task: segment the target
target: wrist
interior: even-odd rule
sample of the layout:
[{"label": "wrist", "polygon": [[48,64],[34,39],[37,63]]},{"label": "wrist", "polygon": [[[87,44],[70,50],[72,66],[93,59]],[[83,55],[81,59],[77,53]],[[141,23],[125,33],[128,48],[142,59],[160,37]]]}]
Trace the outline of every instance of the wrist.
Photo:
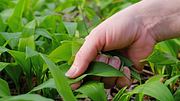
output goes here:
[{"label": "wrist", "polygon": [[174,0],[170,2],[168,1],[170,0],[146,0],[139,2],[137,5],[138,9],[137,18],[141,19],[145,30],[150,34],[152,34],[153,37],[157,42],[162,41],[168,39],[179,37],[180,37],[180,5],[179,7],[180,0]]}]

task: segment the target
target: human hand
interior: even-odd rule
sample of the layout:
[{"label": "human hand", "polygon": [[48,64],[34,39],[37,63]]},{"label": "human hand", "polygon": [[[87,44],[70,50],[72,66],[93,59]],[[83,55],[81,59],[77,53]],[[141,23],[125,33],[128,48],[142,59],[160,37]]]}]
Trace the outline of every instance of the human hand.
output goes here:
[{"label": "human hand", "polygon": [[[116,65],[115,64],[111,65],[116,61],[121,61],[118,59],[113,57],[109,58],[101,55],[97,57],[97,54],[101,51],[119,50],[119,53],[121,53],[128,57],[133,63],[135,68],[140,71],[143,69],[143,64],[140,63],[140,60],[145,59],[153,50],[154,45],[158,42],[167,39],[180,36],[179,34],[172,34],[175,33],[180,32],[180,18],[178,17],[180,14],[180,7],[178,6],[179,0],[174,0],[170,2],[167,0],[144,0],[140,2],[121,11],[115,14],[103,22],[94,29],[92,31],[87,37],[83,45],[77,53],[73,64],[69,71],[65,75],[71,78],[75,78],[79,76],[84,73],[88,66],[90,62],[100,57],[99,61],[104,62],[109,64],[116,68],[118,68],[120,64]],[[117,79],[113,79],[106,78],[105,83],[106,85],[110,85],[115,84],[121,86],[129,85],[131,83],[127,77],[122,77]],[[126,75],[130,75],[130,71],[126,67],[125,72]],[[81,84],[77,84],[75,88]],[[122,83],[117,81],[124,81]],[[178,21],[174,21],[175,18]]]}]

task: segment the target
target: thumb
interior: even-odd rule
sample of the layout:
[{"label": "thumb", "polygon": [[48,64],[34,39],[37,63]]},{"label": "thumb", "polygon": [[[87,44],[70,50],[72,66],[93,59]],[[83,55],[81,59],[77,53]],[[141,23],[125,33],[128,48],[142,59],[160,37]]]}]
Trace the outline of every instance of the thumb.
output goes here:
[{"label": "thumb", "polygon": [[101,50],[103,45],[101,44],[100,39],[96,34],[96,37],[94,33],[91,33],[90,35],[86,37],[86,39],[84,43],[80,49],[77,53],[75,57],[75,59],[71,67],[66,73],[65,75],[69,77],[70,78],[75,78],[79,76],[85,72],[90,62],[94,60],[97,55],[97,53]]}]

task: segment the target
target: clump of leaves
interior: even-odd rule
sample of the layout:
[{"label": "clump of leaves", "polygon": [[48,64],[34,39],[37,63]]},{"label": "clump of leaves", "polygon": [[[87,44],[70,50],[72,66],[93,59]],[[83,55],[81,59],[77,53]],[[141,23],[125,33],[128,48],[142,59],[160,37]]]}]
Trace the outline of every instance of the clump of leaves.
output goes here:
[{"label": "clump of leaves", "polygon": [[[99,62],[92,62],[90,65],[88,70],[81,76],[75,79],[69,79],[64,74],[69,68],[74,59],[76,53],[83,43],[85,37],[90,31],[93,28],[103,20],[118,11],[138,1],[139,0],[109,0],[105,1],[101,0],[92,1],[78,0],[78,2],[74,0],[30,0],[3,0],[0,3],[0,74],[0,101],[40,101],[38,100],[47,101],[59,100],[72,101],[76,101],[76,100],[89,98],[95,101],[106,101],[107,97],[104,88],[104,84],[101,82],[87,80],[80,88],[74,91],[71,90],[70,85],[71,84],[90,76],[115,77],[124,76],[122,72],[117,70],[106,64]],[[153,74],[160,76],[155,76],[148,80],[141,79],[140,75],[132,67],[131,69],[132,77],[139,82],[134,89],[129,91],[127,87],[120,89],[113,99],[115,101],[127,101],[131,99],[138,100],[142,100],[147,96],[162,101],[166,100],[171,101],[175,100],[178,101],[180,93],[179,86],[179,70],[180,64],[177,55],[179,51],[180,43],[180,39],[175,39],[163,42],[162,42],[157,45],[154,52],[145,61],[147,61]],[[132,63],[126,58],[114,52],[107,52],[108,55],[118,55],[122,61],[122,65],[126,65],[131,67]]]}]

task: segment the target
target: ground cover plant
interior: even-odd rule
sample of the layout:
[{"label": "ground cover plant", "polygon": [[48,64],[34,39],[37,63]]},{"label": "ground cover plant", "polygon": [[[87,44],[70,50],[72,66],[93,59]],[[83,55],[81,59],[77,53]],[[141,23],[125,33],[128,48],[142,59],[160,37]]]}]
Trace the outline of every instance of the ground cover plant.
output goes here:
[{"label": "ground cover plant", "polygon": [[[142,73],[138,73],[131,67],[132,63],[127,58],[113,52],[104,53],[110,55],[118,55],[122,61],[122,66],[126,65],[131,69],[131,73],[133,80],[132,86],[128,87],[111,89],[111,93],[106,93],[103,82],[89,80],[87,79],[93,76],[112,77],[124,76],[123,71],[119,71],[106,64],[99,62],[92,62],[90,65],[88,70],[81,76],[75,79],[69,79],[64,75],[72,63],[76,53],[83,43],[85,38],[91,30],[101,22],[118,11],[139,1],[140,0],[0,0],[0,101],[62,101],[60,100],[69,101],[75,101],[79,100],[82,101],[86,100],[99,101],[108,101],[108,96],[112,96],[112,101],[127,101],[131,100],[140,101],[146,100],[151,101],[157,100],[164,101],[180,101],[180,95],[179,79],[180,75],[180,39],[174,39],[161,42],[157,44],[152,54],[146,59],[141,61],[146,63],[145,67]],[[80,88],[72,91],[69,85],[85,78],[85,80]]]}]

